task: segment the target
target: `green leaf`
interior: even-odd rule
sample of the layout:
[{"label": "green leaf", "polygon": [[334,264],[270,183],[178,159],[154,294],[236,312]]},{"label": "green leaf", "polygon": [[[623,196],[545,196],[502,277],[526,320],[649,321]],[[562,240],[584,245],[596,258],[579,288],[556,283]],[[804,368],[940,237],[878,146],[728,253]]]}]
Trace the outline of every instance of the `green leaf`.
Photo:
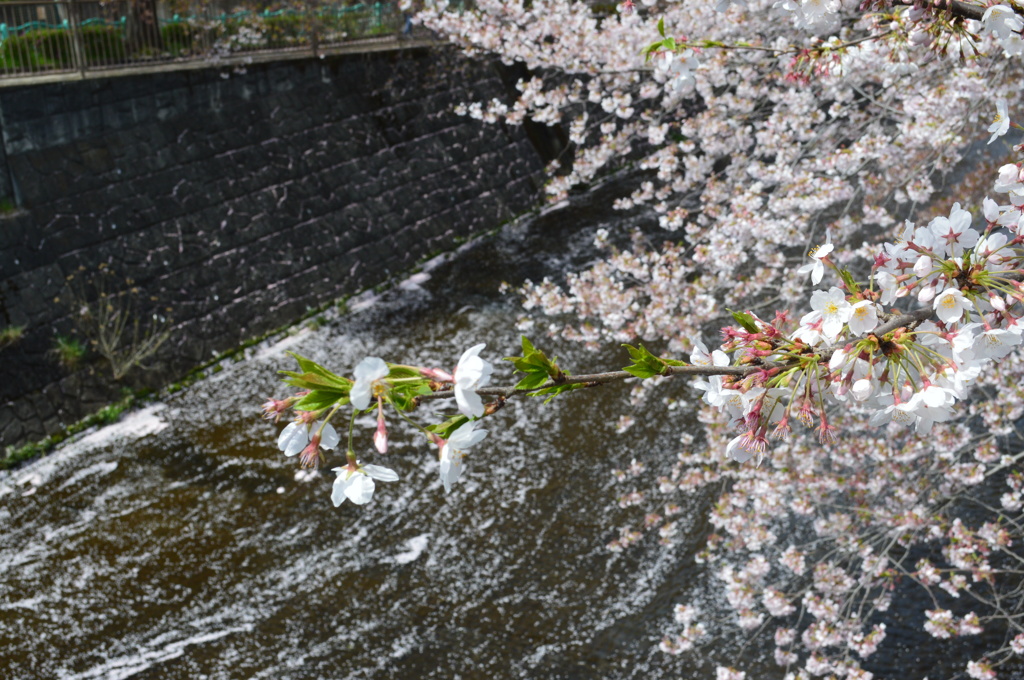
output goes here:
[{"label": "green leaf", "polygon": [[418,396],[432,393],[428,381],[424,379],[421,381],[401,384],[392,388],[389,393],[389,397],[392,404],[400,411],[408,411],[415,407],[414,401]]},{"label": "green leaf", "polygon": [[623,368],[623,370],[639,378],[644,379],[650,378],[657,375],[660,375],[660,371],[647,368],[637,365],[632,365]]},{"label": "green leaf", "polygon": [[417,395],[411,394],[405,394],[392,392],[390,396],[390,400],[393,406],[400,411],[407,411],[412,409],[414,404],[413,402]]},{"label": "green leaf", "polygon": [[289,371],[278,371],[289,378],[282,379],[285,383],[302,389],[320,389],[324,388],[328,389],[341,390],[348,392],[350,385],[340,384],[335,381],[316,373],[301,373]]},{"label": "green leaf", "polygon": [[659,33],[663,38],[666,37],[665,30],[664,17],[661,17],[657,25],[657,29]]},{"label": "green leaf", "polygon": [[735,321],[749,333],[759,333],[760,331],[752,315],[745,312],[737,312],[729,310]]},{"label": "green leaf", "polygon": [[[285,371],[279,371],[293,379],[284,381],[290,384],[307,389],[313,389],[318,386],[331,387],[340,390],[349,391],[353,381],[337,375],[313,361],[292,352],[287,352],[298,362],[301,373]],[[308,385],[299,385],[293,380],[304,380]]]},{"label": "green leaf", "polygon": [[344,404],[349,402],[348,393],[339,391],[319,389],[314,389],[304,396],[300,401],[295,404],[294,408],[298,410],[307,411],[318,411],[330,408],[339,403]]},{"label": "green leaf", "polygon": [[465,415],[457,415],[439,424],[427,426],[425,429],[436,434],[444,439],[449,439],[453,432],[464,424],[470,421]]},{"label": "green leaf", "polygon": [[560,369],[555,361],[547,358],[543,351],[536,349],[526,336],[522,336],[523,357],[505,357],[504,360],[512,362],[518,372],[526,373],[526,377],[516,387],[522,386],[526,389],[538,386],[549,379],[556,381],[562,380],[566,374]]},{"label": "green leaf", "polygon": [[585,387],[585,385],[581,383],[576,383],[572,384],[564,384],[550,387],[527,394],[532,397],[543,396],[548,396],[544,403],[546,404],[551,402],[554,398],[560,394],[580,388]]},{"label": "green leaf", "polygon": [[413,378],[418,378],[423,377],[417,369],[405,366],[391,366],[389,371],[388,378],[394,379]]},{"label": "green leaf", "polygon": [[516,384],[516,389],[534,389],[547,382],[548,382],[548,375],[544,372],[531,372]]},{"label": "green leaf", "polygon": [[296,360],[302,372],[313,372],[320,367],[317,363],[293,352],[285,352]]},{"label": "green leaf", "polygon": [[668,359],[663,359],[652,354],[642,344],[637,347],[626,344],[624,345],[634,363],[624,368],[625,371],[641,379],[646,379],[658,375],[665,375],[669,366],[685,366],[686,362]]},{"label": "green leaf", "polygon": [[845,269],[841,269],[839,274],[845,285],[849,293],[855,294],[860,292],[860,287],[849,271]]}]

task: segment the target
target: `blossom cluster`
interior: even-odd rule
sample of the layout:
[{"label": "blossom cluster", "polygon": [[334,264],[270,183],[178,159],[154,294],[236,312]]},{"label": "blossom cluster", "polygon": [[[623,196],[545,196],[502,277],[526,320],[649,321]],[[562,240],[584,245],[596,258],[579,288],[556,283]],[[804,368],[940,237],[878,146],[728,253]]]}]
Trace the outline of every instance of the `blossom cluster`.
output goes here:
[{"label": "blossom cluster", "polygon": [[477,420],[485,414],[485,405],[476,390],[489,382],[494,367],[479,355],[486,345],[478,344],[463,353],[455,369],[450,373],[436,368],[393,365],[378,357],[367,357],[354,367],[352,379],[339,376],[311,360],[295,355],[301,371],[285,373],[289,384],[301,388],[297,394],[284,400],[270,399],[263,406],[265,416],[277,422],[287,410],[295,410],[295,419],[280,431],[277,446],[287,456],[298,456],[302,467],[316,469],[325,462],[325,453],[339,446],[340,436],[330,421],[342,406],[349,404],[353,407],[345,466],[332,468],[336,474],[331,499],[336,507],[348,500],[360,506],[372,500],[376,481],[396,482],[398,474],[385,466],[361,463],[353,448],[353,430],[357,414],[377,412],[376,427],[372,439],[377,453],[382,456],[388,452],[389,436],[384,405],[392,406],[399,415],[415,405],[416,397],[447,389],[452,392],[461,415],[439,426],[421,429],[426,438],[438,447],[441,481],[447,493],[460,478],[467,451],[486,437],[487,430],[477,428]]},{"label": "blossom cluster", "polygon": [[[1017,194],[1021,167],[1012,163],[1001,168],[995,190],[1010,194],[1011,204],[1003,206],[985,198],[986,227],[982,233],[972,227],[973,216],[956,202],[947,216],[938,216],[922,227],[907,221],[895,242],[885,243],[874,258],[870,284],[862,288],[846,283],[847,292],[835,286],[811,294],[809,311],[794,326],[782,313],[771,322],[755,320],[744,328],[725,328],[726,344],[711,354],[698,340],[690,361],[697,365],[729,366],[728,351],[736,362],[764,366],[752,377],[715,376],[697,383],[705,402],[720,409],[745,430],[728,445],[727,455],[741,462],[765,452],[769,437],[786,438],[794,420],[816,428],[821,443],[833,443],[837,431],[828,421],[829,405],[855,402],[870,413],[873,426],[892,422],[912,424],[918,433],[929,434],[934,423],[952,420],[956,406],[989,362],[1002,359],[1022,342],[1022,288],[1019,273],[1024,267],[1021,209],[1024,194]],[[812,265],[800,269],[819,282],[831,248],[829,243],[811,253]],[[915,299],[934,320],[919,315],[902,318],[898,306],[906,299]]]},{"label": "blossom cluster", "polygon": [[[948,212],[919,225],[906,221],[897,231],[897,240],[861,250],[869,263],[863,285],[838,266],[831,240],[810,251],[808,263],[792,270],[820,285],[830,270],[840,283],[811,293],[808,312],[795,319],[781,312],[767,322],[751,314],[736,314],[737,326],[723,329],[723,345],[711,350],[699,339],[692,340],[691,365],[709,367],[751,366],[748,375],[714,375],[697,380],[710,455],[683,454],[671,477],[659,479],[659,492],[670,494],[733,480],[709,518],[715,529],[700,559],[718,566],[724,598],[741,630],[759,630],[778,620],[775,658],[781,667],[802,667],[804,673],[871,677],[848,652],[866,661],[886,639],[886,625],[878,617],[889,608],[892,592],[902,577],[959,601],[975,597],[978,605],[1001,603],[984,617],[969,609],[938,607],[926,612],[925,632],[939,639],[980,634],[994,620],[1014,631],[1024,617],[1024,602],[1014,595],[1022,557],[1020,524],[1022,477],[1014,468],[1022,456],[1001,455],[992,438],[1023,414],[1020,318],[1024,313],[1024,200],[1021,162],[999,167],[993,189],[1003,200],[985,199],[978,221],[956,202]],[[956,514],[948,499],[970,505],[975,489],[1002,481],[1009,487],[995,509],[981,504],[972,527]],[[660,643],[665,652],[679,653],[698,647],[708,622],[692,619]],[[971,677],[995,677],[997,661],[1024,649],[1010,633],[1005,646],[966,667]],[[941,565],[922,558],[912,567],[905,562],[913,546],[931,543],[941,548]],[[816,537],[809,550],[783,541],[807,522]],[[957,415],[982,418],[989,435],[975,438]],[[632,503],[645,508],[645,494],[633,491]],[[748,464],[740,468],[722,467],[726,459]],[[645,521],[645,532],[669,526]],[[793,628],[797,613],[810,618]],[[875,611],[875,619],[849,612]],[[990,386],[1001,392],[984,396]]]}]

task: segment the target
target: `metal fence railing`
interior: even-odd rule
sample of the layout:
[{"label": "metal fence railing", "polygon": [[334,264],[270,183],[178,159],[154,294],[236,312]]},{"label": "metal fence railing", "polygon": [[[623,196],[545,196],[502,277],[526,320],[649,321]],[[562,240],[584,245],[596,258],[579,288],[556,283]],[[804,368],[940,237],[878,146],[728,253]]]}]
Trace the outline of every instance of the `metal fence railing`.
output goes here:
[{"label": "metal fence railing", "polygon": [[264,51],[317,51],[349,40],[396,34],[404,23],[395,2],[351,3],[310,0],[302,3],[225,11],[206,4],[169,3],[164,0],[54,0],[48,1],[0,0],[0,79],[46,73],[81,72],[175,61],[209,60]]}]

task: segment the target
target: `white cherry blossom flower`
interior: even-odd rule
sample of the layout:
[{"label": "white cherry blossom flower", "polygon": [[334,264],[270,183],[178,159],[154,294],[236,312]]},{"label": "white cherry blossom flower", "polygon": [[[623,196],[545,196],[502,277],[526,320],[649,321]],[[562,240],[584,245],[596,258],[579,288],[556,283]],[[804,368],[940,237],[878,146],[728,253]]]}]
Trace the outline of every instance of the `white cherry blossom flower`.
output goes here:
[{"label": "white cherry blossom flower", "polygon": [[862,300],[852,305],[850,317],[848,322],[851,334],[859,336],[866,334],[872,331],[878,325],[877,306],[872,302],[868,300]]},{"label": "white cherry blossom flower", "polygon": [[989,234],[980,238],[975,248],[978,258],[984,259],[993,264],[997,265],[1002,263],[1006,257],[998,252],[1005,247],[1008,241],[1007,236],[1001,232]]},{"label": "white cherry blossom flower", "polygon": [[930,385],[923,390],[914,394],[908,402],[897,405],[897,409],[916,417],[916,431],[920,434],[926,434],[930,432],[935,422],[946,422],[953,417],[953,406],[955,402],[953,393],[937,385]]},{"label": "white cherry blossom flower", "polygon": [[655,73],[666,79],[670,88],[678,92],[693,86],[695,82],[693,72],[699,67],[700,62],[694,55],[693,50],[685,49],[677,53],[666,51],[657,56],[654,62]]},{"label": "white cherry blossom flower", "polygon": [[953,323],[957,321],[962,317],[964,310],[969,309],[970,303],[964,297],[959,288],[951,287],[944,290],[934,298],[933,307],[939,319],[945,323]]},{"label": "white cherry blossom flower", "polygon": [[1024,196],[1024,170],[1017,164],[1007,164],[1000,167],[994,187],[995,191],[1001,193],[1007,193],[1011,194],[1011,198]]},{"label": "white cherry blossom flower", "polygon": [[988,328],[978,335],[973,346],[974,356],[978,358],[997,359],[1003,358],[1017,346],[1021,343],[1022,339],[1021,335],[1006,329],[998,328]]},{"label": "white cherry blossom flower", "polygon": [[884,305],[892,304],[898,297],[906,296],[906,290],[900,287],[899,282],[893,274],[885,271],[881,271],[875,274],[875,278],[878,284],[881,295],[880,302]]},{"label": "white cherry blossom flower", "polygon": [[1011,34],[1021,31],[1024,26],[1024,22],[1017,15],[1012,8],[1006,5],[996,5],[988,8],[985,12],[982,19],[983,29],[992,33],[998,38],[1002,39],[1007,37]]},{"label": "white cherry blossom flower", "polygon": [[[320,429],[315,423],[308,425],[302,422],[297,421],[291,423],[283,429],[278,438],[278,447],[287,457],[295,456],[302,452],[312,440],[313,434]],[[328,423],[324,427],[319,444],[322,448],[330,450],[336,447],[340,439],[334,427]]]},{"label": "white cherry blossom flower", "polygon": [[[992,124],[988,127],[988,132],[993,133],[988,143],[990,144],[1008,132],[1010,122],[1008,114],[1007,103],[1006,98],[1002,98],[997,101],[997,111]],[[997,8],[993,6],[990,11]]]},{"label": "white cherry blossom flower", "polygon": [[808,254],[812,262],[801,266],[797,271],[798,274],[811,274],[811,281],[813,285],[818,285],[822,279],[824,274],[824,266],[823,259],[827,256],[834,250],[834,246],[831,241],[831,235],[827,233],[825,243],[812,249]]},{"label": "white cherry blossom flower", "polygon": [[279,449],[287,456],[293,456],[298,454],[309,442],[309,426],[305,423],[295,421],[289,424],[280,432],[277,443]]},{"label": "white cherry blossom flower", "polygon": [[374,393],[386,388],[382,380],[389,374],[389,369],[386,363],[382,359],[375,357],[366,357],[354,368],[355,382],[350,391],[351,404],[357,409],[362,410],[368,408],[372,397],[378,396]]},{"label": "white cherry blossom flower", "polygon": [[728,444],[726,450],[726,457],[739,463],[744,463],[754,456],[754,452],[742,446],[743,441],[746,439],[746,435],[740,435],[731,440]]},{"label": "white cherry blossom flower", "polygon": [[446,493],[450,493],[452,485],[460,478],[463,467],[463,460],[466,450],[477,444],[485,438],[489,431],[483,429],[475,430],[476,422],[472,421],[464,424],[455,430],[446,442],[442,446],[440,454],[440,474]]},{"label": "white cherry blossom flower", "polygon": [[367,504],[371,499],[376,486],[374,480],[391,482],[400,479],[394,471],[384,467],[370,464],[372,465],[358,465],[354,470],[350,467],[339,467],[332,470],[338,474],[333,485],[331,500],[336,508],[347,499],[358,505]]},{"label": "white cherry blossom flower", "polygon": [[918,278],[925,279],[931,275],[933,271],[933,261],[930,256],[922,254],[916,260],[912,269],[914,273]]},{"label": "white cherry blossom flower", "polygon": [[481,397],[476,393],[476,389],[485,386],[490,380],[493,369],[491,364],[479,357],[479,352],[487,346],[482,343],[472,347],[464,352],[459,361],[454,374],[455,381],[454,388],[456,400],[459,410],[467,417],[480,417],[484,415],[484,405]]},{"label": "white cherry blossom flower", "polygon": [[982,19],[983,30],[990,32],[997,40],[1007,56],[1018,56],[1024,53],[1024,42],[1021,38],[1020,32],[1024,26],[1024,21],[1014,11],[1011,7],[1004,5],[995,5],[987,9]]},{"label": "white cherry blossom flower", "polygon": [[822,334],[830,343],[835,340],[852,314],[852,306],[848,303],[842,290],[833,286],[827,293],[823,291],[815,291],[811,297],[811,306],[813,311],[820,312],[822,319]]},{"label": "white cherry blossom flower", "polygon": [[1024,655],[1024,634],[1017,634],[1010,642],[1010,647],[1014,654],[1020,655]]},{"label": "white cherry blossom flower", "polygon": [[698,338],[695,337],[690,339],[694,345],[694,349],[690,356],[690,364],[697,366],[727,366],[730,362],[728,355],[719,348],[710,353],[704,343]]},{"label": "white cherry blossom flower", "polygon": [[937,244],[943,244],[944,252],[955,256],[962,256],[965,250],[976,245],[980,236],[978,232],[970,227],[973,219],[969,211],[961,209],[959,202],[955,202],[948,217],[938,216],[929,224],[929,228],[935,236]]},{"label": "white cherry blossom flower", "polygon": [[811,311],[803,316],[800,321],[800,325],[793,335],[795,339],[800,340],[811,346],[819,345],[824,338],[822,332],[822,315],[820,311]]}]

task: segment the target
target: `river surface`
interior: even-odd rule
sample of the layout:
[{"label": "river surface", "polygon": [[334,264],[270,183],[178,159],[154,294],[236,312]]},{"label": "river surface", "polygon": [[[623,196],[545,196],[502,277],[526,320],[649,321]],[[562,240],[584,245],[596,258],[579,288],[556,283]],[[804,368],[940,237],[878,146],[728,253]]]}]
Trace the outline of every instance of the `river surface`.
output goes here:
[{"label": "river surface", "polygon": [[[639,507],[620,507],[619,498],[667,473],[680,449],[679,434],[695,429],[689,410],[633,412],[627,386],[608,386],[566,398],[546,409],[519,398],[486,422],[492,436],[473,449],[463,479],[448,496],[440,483],[435,449],[393,421],[392,452],[375,460],[398,471],[400,482],[380,483],[367,506],[330,505],[332,472],[305,475],[274,446],[279,426],[260,419],[260,403],[268,396],[285,397],[275,371],[293,368],[288,349],[321,361],[343,374],[368,354],[394,361],[451,367],[465,348],[482,341],[504,385],[511,367],[497,360],[519,348],[515,322],[522,313],[515,296],[498,293],[500,285],[567,271],[597,256],[590,245],[597,227],[621,230],[651,221],[647,214],[611,212],[614,186],[464,247],[386,294],[354,300],[347,314],[329,314],[321,325],[272,339],[195,385],[130,414],[112,426],[86,433],[45,457],[0,478],[0,678],[188,678],[714,678],[714,664],[700,655],[669,656],[656,649],[676,602],[696,601],[708,612],[720,605],[712,579],[691,557],[709,531],[703,519],[710,497],[653,497]],[[606,549],[622,525],[635,525],[668,499],[681,505],[676,542],[663,548],[655,531],[622,553]],[[781,677],[781,670],[767,662],[764,648],[713,628],[711,648],[758,677]],[[616,347],[597,354],[535,337],[573,372],[622,367],[626,359]],[[647,467],[639,477],[619,483],[612,474],[635,459]],[[902,660],[904,678],[926,671],[919,652]],[[356,450],[369,452],[373,420],[362,420]],[[692,397],[682,381],[662,388],[661,397]],[[638,423],[619,435],[615,424],[621,414],[633,415]]]}]

